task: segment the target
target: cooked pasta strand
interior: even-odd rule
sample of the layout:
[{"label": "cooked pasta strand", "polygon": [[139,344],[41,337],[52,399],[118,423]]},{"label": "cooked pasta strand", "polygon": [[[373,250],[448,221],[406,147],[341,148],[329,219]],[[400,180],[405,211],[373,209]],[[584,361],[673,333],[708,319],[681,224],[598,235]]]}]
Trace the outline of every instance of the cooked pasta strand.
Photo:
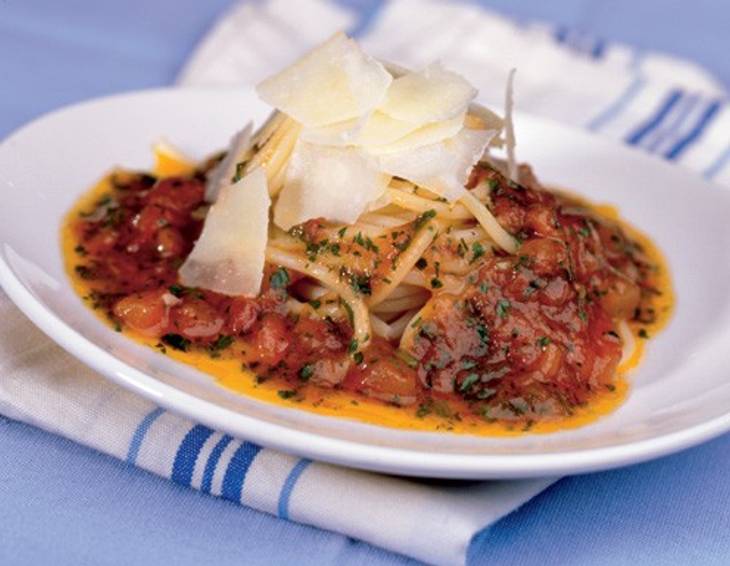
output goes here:
[{"label": "cooked pasta strand", "polygon": [[369,312],[366,304],[352,289],[349,284],[342,281],[337,273],[329,271],[326,267],[309,261],[305,258],[296,256],[289,252],[272,246],[267,246],[266,253],[266,259],[271,263],[297,271],[318,280],[325,286],[338,294],[351,310],[353,319],[354,336],[360,348],[365,347],[371,338]]},{"label": "cooked pasta strand", "polygon": [[400,254],[395,270],[388,275],[389,282],[377,288],[367,302],[372,307],[378,304],[387,298],[390,294],[403,280],[413,268],[415,264],[432,242],[437,233],[436,224],[435,220],[429,220],[417,233],[406,250]]},{"label": "cooked pasta strand", "polygon": [[502,227],[486,206],[467,190],[460,201],[473,215],[490,236],[502,249],[513,255],[518,249],[518,241]]}]

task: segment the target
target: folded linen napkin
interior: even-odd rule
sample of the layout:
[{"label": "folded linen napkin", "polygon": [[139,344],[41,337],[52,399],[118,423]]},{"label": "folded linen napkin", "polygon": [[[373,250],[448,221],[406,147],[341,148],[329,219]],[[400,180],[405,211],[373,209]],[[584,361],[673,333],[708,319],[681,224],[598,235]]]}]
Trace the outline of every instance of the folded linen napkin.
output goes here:
[{"label": "folded linen napkin", "polygon": [[[276,0],[238,4],[228,12],[207,36],[180,75],[180,84],[213,84],[252,83],[300,55],[302,51],[342,28],[358,35],[370,52],[413,68],[437,58],[467,75],[481,90],[485,101],[500,101],[505,77],[512,65],[520,68],[518,107],[602,132],[655,152],[730,184],[729,112],[719,85],[699,68],[655,54],[643,54],[571,31],[536,25],[519,25],[469,4],[429,0],[401,0],[392,3],[372,2],[359,13],[329,0],[301,0],[296,3]],[[553,480],[453,483],[423,482],[343,469],[268,450],[173,415],[101,378],[49,341],[0,292],[0,413],[67,437],[187,486],[289,519],[340,532],[433,564],[463,564],[471,537],[543,490]]]}]

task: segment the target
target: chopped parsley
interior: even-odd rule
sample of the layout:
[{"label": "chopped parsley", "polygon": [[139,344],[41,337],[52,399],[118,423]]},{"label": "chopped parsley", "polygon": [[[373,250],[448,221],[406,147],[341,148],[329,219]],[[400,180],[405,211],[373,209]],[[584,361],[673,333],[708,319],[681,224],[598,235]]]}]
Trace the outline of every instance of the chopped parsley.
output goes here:
[{"label": "chopped parsley", "polygon": [[171,347],[176,350],[183,351],[183,352],[187,351],[191,343],[188,339],[184,338],[181,334],[169,333],[161,336],[161,341],[165,344]]},{"label": "chopped parsley", "polygon": [[638,332],[638,336],[643,339],[648,339],[649,337],[649,335],[645,328],[641,328]]},{"label": "chopped parsley", "polygon": [[477,362],[474,360],[467,359],[463,359],[462,362],[462,368],[466,370],[471,369],[477,366]]},{"label": "chopped parsley", "polygon": [[414,225],[417,231],[418,230],[437,215],[436,210],[432,209],[429,209],[417,217],[414,222]]},{"label": "chopped parsley", "polygon": [[551,339],[550,338],[546,336],[542,336],[537,340],[537,344],[540,348],[544,348],[551,343]]},{"label": "chopped parsley", "polygon": [[527,287],[523,291],[524,296],[529,296],[542,288],[540,279],[535,279],[530,281]]},{"label": "chopped parsley", "polygon": [[287,270],[283,267],[279,267],[270,277],[270,285],[272,288],[279,289],[286,288],[290,282],[290,278]]},{"label": "chopped parsley", "polygon": [[314,300],[310,300],[308,304],[315,310],[319,309],[321,305],[321,301],[317,299],[312,299]]},{"label": "chopped parsley", "polygon": [[353,239],[354,243],[355,243],[367,250],[375,253],[379,253],[379,248],[372,240],[369,236],[363,237],[362,233],[359,231]]},{"label": "chopped parsley", "polygon": [[497,303],[496,308],[496,312],[499,317],[503,319],[507,318],[509,311],[511,308],[511,304],[509,300],[505,299],[500,299]]},{"label": "chopped parsley", "polygon": [[489,342],[489,332],[487,327],[480,322],[476,326],[476,331],[480,341],[481,345],[487,345]]},{"label": "chopped parsley", "polygon": [[85,280],[92,279],[94,278],[93,271],[89,266],[83,265],[75,265],[74,270],[78,276]]},{"label": "chopped parsley", "polygon": [[475,383],[479,381],[479,375],[476,373],[471,373],[466,376],[462,382],[459,387],[459,391],[463,393],[469,391]]},{"label": "chopped parsley", "polygon": [[416,417],[421,419],[431,413],[431,409],[430,405],[426,403],[421,403],[423,404],[420,404],[415,414]]},{"label": "chopped parsley", "polygon": [[232,345],[234,341],[234,337],[229,335],[221,335],[210,345],[209,349],[213,352],[219,352],[227,348]]},{"label": "chopped parsley", "polygon": [[351,306],[346,302],[341,300],[341,304],[344,309],[345,309],[348,319],[349,323],[352,325],[354,321],[354,314]]},{"label": "chopped parsley", "polygon": [[443,287],[443,282],[439,279],[435,277],[431,279],[430,283],[432,288],[437,289]]},{"label": "chopped parsley", "polygon": [[184,292],[184,288],[180,285],[176,284],[173,284],[168,287],[169,292],[176,297],[180,297],[182,296]]},{"label": "chopped parsley", "polygon": [[475,241],[472,245],[472,258],[469,263],[473,263],[485,254],[485,250],[481,243]]},{"label": "chopped parsley", "polygon": [[295,390],[278,390],[277,393],[279,397],[285,400],[291,399],[297,395],[297,391]]},{"label": "chopped parsley", "polygon": [[528,267],[530,263],[530,259],[529,256],[524,255],[520,255],[517,262],[515,266],[515,269],[519,269],[521,267]]},{"label": "chopped parsley", "polygon": [[368,275],[362,274],[352,274],[350,281],[350,285],[353,291],[359,294],[367,295],[371,295],[372,291],[371,284],[371,279]]},{"label": "chopped parsley", "polygon": [[236,164],[235,173],[231,180],[232,183],[235,183],[239,181],[243,178],[245,171],[244,172],[247,162],[243,161]]},{"label": "chopped parsley", "polygon": [[425,269],[428,265],[428,263],[426,259],[422,257],[420,258],[419,258],[415,264],[415,267],[420,270],[421,270]]},{"label": "chopped parsley", "polygon": [[299,378],[303,381],[307,381],[311,378],[314,373],[314,363],[308,363],[301,367],[298,373]]}]

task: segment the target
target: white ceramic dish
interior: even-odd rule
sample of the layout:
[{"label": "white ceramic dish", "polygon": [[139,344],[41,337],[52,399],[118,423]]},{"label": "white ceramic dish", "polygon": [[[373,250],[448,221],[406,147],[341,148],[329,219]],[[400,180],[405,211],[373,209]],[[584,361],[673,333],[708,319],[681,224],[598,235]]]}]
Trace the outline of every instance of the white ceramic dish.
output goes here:
[{"label": "white ceramic dish", "polygon": [[268,111],[250,90],[211,91],[169,89],[120,95],[74,106],[43,117],[12,135],[0,145],[0,183],[4,201],[0,211],[0,281],[10,297],[41,329],[72,354],[112,380],[173,411],[266,446],[343,465],[407,475],[456,478],[501,478],[576,473],[643,461],[699,443],[730,429],[730,199],[730,193],[708,184],[684,170],[597,137],[529,116],[518,116],[519,159],[532,163],[542,180],[570,188],[593,199],[617,204],[625,217],[651,235],[668,256],[678,299],[675,316],[667,329],[651,343],[644,362],[631,377],[633,387],[627,402],[612,414],[584,428],[547,435],[529,435],[517,438],[488,438],[393,430],[271,405],[240,396],[218,387],[211,378],[127,339],[103,325],[76,297],[64,274],[58,239],[61,218],[78,196],[114,164],[146,169],[151,166],[150,145],[163,136],[196,158],[224,147],[232,133],[250,118],[260,123]]}]

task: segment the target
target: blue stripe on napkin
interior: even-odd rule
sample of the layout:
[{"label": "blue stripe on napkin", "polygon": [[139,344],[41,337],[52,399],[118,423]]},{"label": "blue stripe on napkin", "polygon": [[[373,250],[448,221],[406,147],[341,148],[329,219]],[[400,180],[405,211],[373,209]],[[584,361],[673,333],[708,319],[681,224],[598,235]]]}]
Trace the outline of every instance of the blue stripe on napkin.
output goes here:
[{"label": "blue stripe on napkin", "polygon": [[128,450],[126,458],[126,463],[135,464],[142,444],[148,431],[152,425],[164,412],[163,408],[157,407],[147,414],[140,422],[133,434]]},{"label": "blue stripe on napkin", "polygon": [[172,470],[171,479],[175,482],[184,486],[190,486],[196,462],[201,451],[205,443],[215,431],[203,425],[195,425],[186,435],[179,447],[174,460]]},{"label": "blue stripe on napkin", "polygon": [[201,485],[201,491],[204,493],[211,493],[212,483],[215,471],[222,455],[225,449],[233,440],[231,436],[225,433],[214,447],[209,456],[204,470]]},{"label": "blue stripe on napkin", "polygon": [[703,177],[710,179],[714,178],[719,172],[723,170],[726,165],[730,164],[730,144],[725,149],[703,172]]},{"label": "blue stripe on napkin", "polygon": [[620,115],[646,86],[647,82],[643,77],[637,76],[619,96],[616,100],[609,105],[606,109],[594,118],[587,124],[587,128],[593,131],[597,130]]},{"label": "blue stripe on napkin", "polygon": [[649,133],[659,126],[666,118],[672,109],[679,101],[682,97],[684,93],[681,89],[673,89],[664,100],[649,119],[628,135],[625,141],[632,145],[636,145]]},{"label": "blue stripe on napkin", "polygon": [[708,125],[720,110],[721,104],[719,100],[715,100],[710,102],[692,130],[663,155],[670,160],[675,159],[685,150],[700,137]]},{"label": "blue stripe on napkin", "polygon": [[224,477],[221,496],[224,498],[237,503],[241,503],[241,494],[246,475],[251,465],[262,448],[250,442],[243,442],[233,455],[227,469]]},{"label": "blue stripe on napkin", "polygon": [[292,492],[299,478],[304,471],[311,463],[311,461],[307,459],[300,459],[290,472],[286,479],[282,488],[278,502],[278,516],[283,519],[289,520],[289,504]]},{"label": "blue stripe on napkin", "polygon": [[699,96],[695,94],[684,98],[677,107],[678,111],[669,125],[663,131],[659,131],[653,140],[649,142],[647,149],[651,152],[657,151],[662,145],[666,145],[675,141],[681,134],[681,130],[684,124],[699,101]]},{"label": "blue stripe on napkin", "polygon": [[563,45],[568,48],[577,53],[589,56],[594,59],[602,59],[608,47],[606,40],[588,34],[568,27],[564,25],[557,25],[553,31],[553,38],[556,43]]}]

